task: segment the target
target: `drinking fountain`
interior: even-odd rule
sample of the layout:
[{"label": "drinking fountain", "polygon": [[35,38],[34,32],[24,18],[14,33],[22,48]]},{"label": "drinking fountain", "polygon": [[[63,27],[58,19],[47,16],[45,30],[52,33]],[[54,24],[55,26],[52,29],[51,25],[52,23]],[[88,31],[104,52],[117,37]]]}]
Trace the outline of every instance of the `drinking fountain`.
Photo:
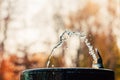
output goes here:
[{"label": "drinking fountain", "polygon": [[51,68],[47,67],[49,68],[39,68],[24,70],[21,74],[20,80],[115,80],[114,77],[114,71],[110,70],[111,69],[106,69],[104,68],[102,63],[102,59],[99,52],[97,50],[98,58],[96,63],[93,63],[93,67],[91,68],[80,68],[82,67],[78,68],[79,67],[75,68],[61,68],[55,67]]}]

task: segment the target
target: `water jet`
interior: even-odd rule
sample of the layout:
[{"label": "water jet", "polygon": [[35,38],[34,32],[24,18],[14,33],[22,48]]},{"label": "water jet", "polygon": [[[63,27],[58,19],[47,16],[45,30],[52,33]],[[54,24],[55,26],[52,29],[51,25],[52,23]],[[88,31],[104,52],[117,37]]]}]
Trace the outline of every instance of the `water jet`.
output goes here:
[{"label": "water jet", "polygon": [[[65,31],[60,37],[60,39],[57,45],[52,49],[51,53],[48,58],[46,65],[46,67],[44,68],[39,68],[24,70],[21,74],[20,80],[114,80],[114,71],[113,71],[109,69],[105,69],[102,62],[102,59],[98,50],[97,49],[94,51],[92,46],[90,44],[86,38],[86,36],[82,34],[77,32]],[[49,68],[50,62],[50,60],[53,55],[53,53],[57,47],[58,48],[61,44],[62,45],[64,41],[68,38],[72,36],[72,35],[76,35],[80,37],[84,37],[85,38],[85,42],[89,50],[89,54],[91,55],[93,59],[92,68],[77,68],[79,67],[75,68],[76,67],[70,68],[58,68],[53,66],[52,68]]]}]

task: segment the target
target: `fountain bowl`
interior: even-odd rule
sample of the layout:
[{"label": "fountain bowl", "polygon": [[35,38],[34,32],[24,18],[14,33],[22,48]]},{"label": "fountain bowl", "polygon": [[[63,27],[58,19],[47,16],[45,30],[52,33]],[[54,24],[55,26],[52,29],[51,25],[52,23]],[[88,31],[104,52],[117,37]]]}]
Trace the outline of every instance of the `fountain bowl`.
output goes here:
[{"label": "fountain bowl", "polygon": [[85,68],[34,68],[36,69],[31,69],[25,70],[21,73],[20,80],[115,80],[114,77],[114,71],[113,71],[109,69],[105,69],[101,68],[102,69]]}]

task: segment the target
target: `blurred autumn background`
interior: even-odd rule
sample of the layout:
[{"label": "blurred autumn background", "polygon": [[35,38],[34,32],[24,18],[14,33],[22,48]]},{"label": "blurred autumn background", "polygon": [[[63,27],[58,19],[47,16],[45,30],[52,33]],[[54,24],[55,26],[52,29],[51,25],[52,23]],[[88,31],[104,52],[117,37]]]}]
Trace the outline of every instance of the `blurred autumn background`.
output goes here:
[{"label": "blurred autumn background", "polygon": [[[40,68],[45,67],[47,59],[52,49],[56,44],[59,40],[59,36],[67,29],[73,31],[77,31],[84,32],[87,36],[91,44],[92,45],[99,50],[101,55],[103,59],[103,63],[105,68],[114,70],[115,72],[116,80],[120,80],[120,0],[0,0],[0,80],[19,80],[19,76],[21,72],[22,71],[26,69],[36,68]],[[91,57],[88,53],[88,50],[86,46],[77,39],[74,39],[68,42],[67,42],[58,49],[54,55],[51,60],[51,64],[50,65],[54,64],[55,67],[91,67],[92,61]],[[66,52],[65,48],[66,46],[70,48],[70,50]]]}]

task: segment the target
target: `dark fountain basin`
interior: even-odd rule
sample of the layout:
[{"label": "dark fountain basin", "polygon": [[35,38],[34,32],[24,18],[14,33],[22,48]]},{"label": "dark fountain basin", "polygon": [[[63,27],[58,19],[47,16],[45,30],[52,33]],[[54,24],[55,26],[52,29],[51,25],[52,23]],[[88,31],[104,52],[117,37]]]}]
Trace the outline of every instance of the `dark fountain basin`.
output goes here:
[{"label": "dark fountain basin", "polygon": [[36,69],[29,69],[22,72],[20,80],[114,80],[114,72],[112,70],[106,69],[101,69],[85,68],[40,68]]}]

